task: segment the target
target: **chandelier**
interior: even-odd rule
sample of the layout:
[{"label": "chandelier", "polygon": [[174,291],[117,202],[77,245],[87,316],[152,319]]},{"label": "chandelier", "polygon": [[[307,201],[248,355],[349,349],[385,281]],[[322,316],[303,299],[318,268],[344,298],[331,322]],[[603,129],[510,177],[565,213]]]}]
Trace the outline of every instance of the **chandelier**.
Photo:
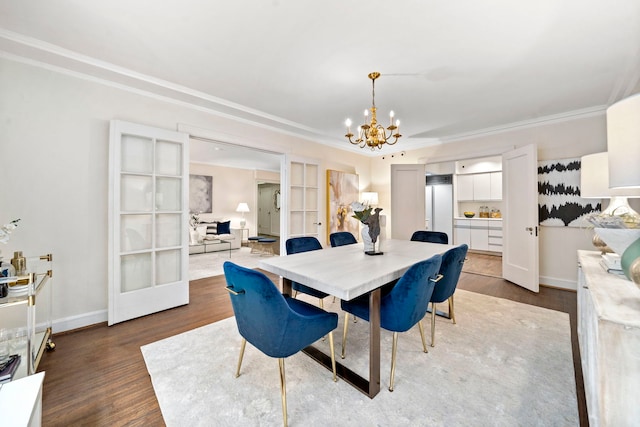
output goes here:
[{"label": "chandelier", "polygon": [[[375,100],[375,80],[380,76],[380,72],[373,72],[367,75],[372,81],[372,107],[364,111],[365,122],[357,128],[357,139],[351,140],[354,135],[351,131],[351,120],[347,119],[345,123],[347,127],[347,133],[345,136],[351,144],[360,146],[360,148],[369,147],[372,151],[376,148],[381,149],[383,144],[394,145],[402,135],[399,132],[399,120],[394,121],[394,112],[390,110],[390,124],[386,129],[377,122]],[[371,121],[367,123],[370,110],[371,114]]]}]

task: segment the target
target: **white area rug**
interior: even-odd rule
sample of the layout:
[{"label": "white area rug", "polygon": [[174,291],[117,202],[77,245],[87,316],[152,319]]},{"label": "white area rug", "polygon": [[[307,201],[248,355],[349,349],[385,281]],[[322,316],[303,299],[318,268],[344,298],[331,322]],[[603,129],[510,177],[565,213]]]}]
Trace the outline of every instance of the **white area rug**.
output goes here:
[{"label": "white area rug", "polygon": [[231,250],[231,255],[228,250],[201,254],[194,254],[189,256],[189,280],[195,280],[224,274],[222,265],[226,261],[231,261],[239,265],[252,269],[258,267],[258,263],[261,258],[260,254],[250,254],[250,248],[246,247]]},{"label": "white area rug", "polygon": [[[456,294],[456,326],[446,319],[438,318],[436,324],[436,346],[423,353],[418,327],[400,335],[394,393],[388,391],[392,333],[382,330],[382,377],[381,392],[371,400],[341,379],[334,383],[330,372],[301,352],[286,359],[286,373],[289,426],[578,426],[578,417],[568,314],[469,292],[458,290]],[[240,377],[234,377],[240,342],[234,317],[147,345],[141,348],[167,426],[280,426],[282,421],[277,360],[264,355],[252,346],[247,345]],[[367,372],[368,322],[350,323],[346,358],[343,362],[359,373]],[[338,359],[343,317],[340,312],[340,323],[334,335]],[[325,309],[338,312],[339,302],[331,303],[331,297],[325,299]],[[328,340],[315,344],[328,352]],[[425,318],[425,331],[428,336],[429,324]]]}]

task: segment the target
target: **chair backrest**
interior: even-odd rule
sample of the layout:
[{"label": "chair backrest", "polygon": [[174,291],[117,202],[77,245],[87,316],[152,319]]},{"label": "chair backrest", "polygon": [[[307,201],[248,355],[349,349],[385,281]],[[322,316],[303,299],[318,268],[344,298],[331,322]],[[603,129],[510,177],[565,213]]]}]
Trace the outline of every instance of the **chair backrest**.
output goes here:
[{"label": "chair backrest", "polygon": [[446,233],[442,232],[430,231],[423,230],[419,230],[414,232],[410,240],[413,241],[417,241],[435,243],[448,244],[448,237]]},{"label": "chair backrest", "polygon": [[352,244],[356,244],[357,242],[356,238],[351,233],[347,231],[342,231],[344,232],[339,232],[331,233],[329,237],[331,246],[334,247]]},{"label": "chair backrest", "polygon": [[431,258],[419,262],[410,267],[397,282],[393,288],[381,301],[381,326],[385,329],[396,332],[403,332],[408,330],[425,316],[434,288],[435,282],[442,260],[442,255],[435,255]]},{"label": "chair backrest", "polygon": [[432,302],[438,303],[446,301],[455,291],[461,272],[468,249],[468,245],[464,244],[457,247],[450,249],[443,254],[439,274],[443,274],[443,278],[438,282],[437,282],[431,298]]},{"label": "chair backrest", "polygon": [[322,249],[322,245],[320,243],[317,238],[310,236],[290,238],[285,242],[285,244],[287,254],[292,254]]},{"label": "chair backrest", "polygon": [[223,265],[227,287],[236,294],[230,293],[231,301],[239,333],[254,346],[271,357],[285,357],[298,351],[299,349],[288,349],[286,341],[282,339],[291,316],[295,315],[274,283],[265,275],[258,271],[239,266],[227,260]]}]

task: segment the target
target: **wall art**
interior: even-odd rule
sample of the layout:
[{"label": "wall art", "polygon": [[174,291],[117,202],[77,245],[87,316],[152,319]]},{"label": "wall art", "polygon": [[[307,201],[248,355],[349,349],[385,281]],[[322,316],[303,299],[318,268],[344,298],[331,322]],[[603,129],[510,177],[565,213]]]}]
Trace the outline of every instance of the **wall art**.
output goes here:
[{"label": "wall art", "polygon": [[351,208],[351,203],[358,201],[359,195],[359,179],[358,175],[334,170],[327,170],[327,221],[328,225],[327,230],[327,242],[329,234],[340,231],[346,231],[351,232],[357,239],[359,235],[359,220],[352,218],[353,212]]},{"label": "wall art", "polygon": [[213,177],[204,175],[189,175],[189,207],[190,213],[212,213],[212,183]]},{"label": "wall art", "polygon": [[581,159],[577,158],[543,161],[538,161],[538,198],[539,220],[540,225],[551,226],[588,227],[589,223],[585,220],[586,216],[594,212],[600,211],[601,207],[599,200],[580,198],[580,181]]}]

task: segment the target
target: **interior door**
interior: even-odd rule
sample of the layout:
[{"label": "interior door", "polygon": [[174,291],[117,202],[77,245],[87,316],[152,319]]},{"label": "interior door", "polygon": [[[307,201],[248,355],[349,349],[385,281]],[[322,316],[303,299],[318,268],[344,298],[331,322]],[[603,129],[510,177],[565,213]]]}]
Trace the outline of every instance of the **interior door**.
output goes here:
[{"label": "interior door", "polygon": [[293,157],[289,157],[287,171],[288,193],[284,198],[287,202],[287,206],[284,207],[284,212],[288,213],[288,233],[281,241],[289,237],[312,236],[319,239],[322,224],[320,214],[320,177],[319,164],[316,160]]},{"label": "interior door", "polygon": [[109,288],[108,321],[109,325],[189,303],[188,265],[188,135],[181,133],[120,121],[112,121],[110,133],[109,222]]},{"label": "interior door", "polygon": [[538,216],[537,183],[537,149],[535,145],[529,145],[503,154],[503,205],[504,209],[503,222],[503,278],[534,292],[539,292]]},{"label": "interior door", "polygon": [[425,228],[425,188],[426,164],[392,164],[391,169],[391,238],[396,239],[409,240],[414,232]]}]

